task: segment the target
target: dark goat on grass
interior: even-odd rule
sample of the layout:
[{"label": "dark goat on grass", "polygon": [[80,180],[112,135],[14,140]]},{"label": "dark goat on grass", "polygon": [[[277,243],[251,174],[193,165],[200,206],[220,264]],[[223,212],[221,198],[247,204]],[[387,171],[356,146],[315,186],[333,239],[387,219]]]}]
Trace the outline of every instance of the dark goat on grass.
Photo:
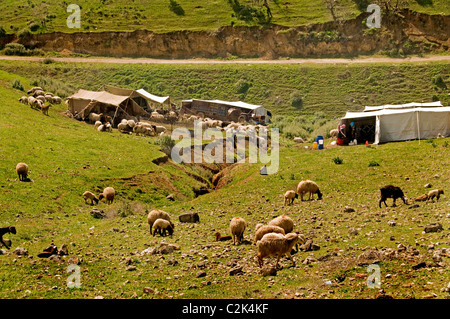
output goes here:
[{"label": "dark goat on grass", "polygon": [[406,206],[407,204],[406,197],[401,189],[392,185],[389,185],[385,186],[380,189],[381,197],[379,201],[379,206],[381,209],[381,204],[383,201],[387,208],[386,199],[389,198],[393,198],[393,203],[392,207],[396,207],[395,202],[397,198],[401,198]]},{"label": "dark goat on grass", "polygon": [[5,242],[3,238],[3,235],[7,233],[17,234],[16,233],[16,228],[13,226],[10,226],[6,227],[0,228],[0,243],[2,244],[8,249],[10,248]]}]

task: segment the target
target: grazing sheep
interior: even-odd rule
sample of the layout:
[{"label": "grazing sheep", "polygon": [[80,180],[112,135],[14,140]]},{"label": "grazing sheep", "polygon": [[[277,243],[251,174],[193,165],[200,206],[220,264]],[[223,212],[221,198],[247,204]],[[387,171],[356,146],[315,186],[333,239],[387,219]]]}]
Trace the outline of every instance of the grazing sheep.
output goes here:
[{"label": "grazing sheep", "polygon": [[293,231],[294,227],[294,223],[292,219],[289,217],[285,215],[282,215],[275,218],[268,223],[268,225],[277,226],[281,227],[285,232],[285,234],[287,234]]},{"label": "grazing sheep", "polygon": [[42,90],[35,90],[32,95],[35,97],[41,96],[39,95],[45,96],[45,92]]},{"label": "grazing sheep", "polygon": [[172,222],[165,219],[159,218],[153,223],[154,230],[153,231],[153,235],[154,237],[157,231],[161,236],[165,236],[167,230],[170,236],[172,236],[174,229],[174,225]]},{"label": "grazing sheep", "polygon": [[300,238],[297,233],[289,233],[286,235],[275,233],[268,233],[263,236],[262,239],[257,242],[257,247],[258,249],[257,256],[259,267],[263,267],[263,259],[270,256],[277,255],[276,268],[278,268],[278,263],[281,256],[285,254],[291,260],[293,265],[296,265],[291,255],[291,252],[294,246],[299,242]]},{"label": "grazing sheep", "polygon": [[383,201],[385,205],[387,208],[386,199],[389,198],[393,198],[393,203],[392,207],[396,207],[395,202],[397,198],[401,198],[403,200],[404,204],[407,204],[406,199],[407,199],[402,190],[398,187],[396,187],[392,185],[389,185],[385,186],[380,189],[380,193],[381,197],[379,201],[379,208],[381,208],[381,204]]},{"label": "grazing sheep", "polygon": [[231,238],[233,237],[229,235],[225,236],[221,236],[220,232],[217,232],[213,235],[215,235],[215,241],[225,241],[233,239]]},{"label": "grazing sheep", "polygon": [[161,121],[161,123],[164,119],[164,115],[160,114],[159,113],[155,111],[156,112],[152,112],[151,115],[151,117],[150,118],[155,121]]},{"label": "grazing sheep", "polygon": [[147,126],[141,125],[135,125],[133,128],[133,132],[137,135],[144,135],[150,136],[154,132],[152,128]]},{"label": "grazing sheep", "polygon": [[28,97],[26,96],[21,96],[23,97],[19,98],[19,102],[23,103],[24,104],[28,104]]},{"label": "grazing sheep", "polygon": [[318,200],[322,200],[322,194],[319,189],[318,185],[313,181],[309,180],[304,180],[299,183],[297,187],[297,192],[301,199],[302,202],[303,200],[303,196],[307,193],[309,193],[308,200],[313,199],[314,199],[314,194],[318,194]]},{"label": "grazing sheep", "polygon": [[112,204],[115,196],[115,192],[114,188],[110,187],[106,187],[103,191],[104,192],[100,193],[98,197],[99,201],[105,198],[107,204]]},{"label": "grazing sheep", "polygon": [[36,99],[39,100],[44,104],[46,102],[46,98],[42,95],[36,96]]},{"label": "grazing sheep", "polygon": [[61,104],[62,102],[62,98],[58,96],[54,96],[51,101],[52,104]]},{"label": "grazing sheep", "polygon": [[16,234],[16,228],[13,226],[7,226],[9,227],[4,227],[0,228],[0,243],[4,245],[7,249],[10,249],[10,246],[4,241],[3,236],[4,234],[9,233]]},{"label": "grazing sheep", "polygon": [[154,126],[154,130],[156,134],[159,134],[166,131],[167,130],[166,127],[162,126]]},{"label": "grazing sheep", "polygon": [[98,204],[99,200],[93,193],[89,191],[85,191],[83,194],[83,196],[86,204],[88,199],[89,200],[92,202],[89,204],[93,205],[95,201],[95,204]]},{"label": "grazing sheep", "polygon": [[35,91],[42,91],[44,90],[40,87],[32,87],[31,89],[27,91],[27,93],[28,95],[33,94],[34,94]]},{"label": "grazing sheep", "polygon": [[292,190],[288,190],[284,195],[284,205],[289,205],[293,204],[294,200],[294,199],[298,198],[298,194],[294,191]]},{"label": "grazing sheep", "polygon": [[101,121],[101,116],[102,118],[103,113],[102,113],[99,114],[91,112],[93,113],[89,113],[88,118],[88,119],[90,122],[91,123],[95,123],[97,121]]},{"label": "grazing sheep", "polygon": [[26,180],[27,179],[28,171],[28,165],[25,163],[21,162],[16,165],[16,171],[19,177],[19,180],[22,181]]},{"label": "grazing sheep", "polygon": [[97,130],[100,125],[102,125],[102,122],[100,121],[96,121],[94,124],[94,128]]},{"label": "grazing sheep", "polygon": [[257,224],[255,228],[255,233],[254,244],[256,244],[265,234],[270,233],[278,233],[284,235],[285,235],[285,233],[284,229],[278,226],[273,225],[269,225]]},{"label": "grazing sheep", "polygon": [[152,227],[154,223],[157,219],[164,219],[168,221],[171,221],[169,214],[167,212],[157,209],[156,210],[152,210],[148,215],[147,217],[147,221],[150,227],[150,234],[152,234]]},{"label": "grazing sheep", "polygon": [[244,219],[240,217],[235,217],[231,220],[230,225],[230,231],[233,237],[233,244],[236,244],[236,240],[239,245],[243,239],[243,235],[246,228],[246,223]]},{"label": "grazing sheep", "polygon": [[437,189],[430,191],[428,194],[428,200],[433,200],[435,196],[437,201],[438,200],[439,200],[441,194],[444,194],[444,191],[441,189]]},{"label": "grazing sheep", "polygon": [[426,194],[422,194],[424,195],[421,195],[416,198],[415,197],[415,201],[426,201],[428,199],[428,195]]}]

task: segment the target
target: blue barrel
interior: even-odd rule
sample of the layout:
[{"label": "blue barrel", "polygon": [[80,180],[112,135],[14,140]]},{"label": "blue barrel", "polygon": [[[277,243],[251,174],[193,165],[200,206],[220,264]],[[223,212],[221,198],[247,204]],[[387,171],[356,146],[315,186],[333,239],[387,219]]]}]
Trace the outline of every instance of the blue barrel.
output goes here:
[{"label": "blue barrel", "polygon": [[321,150],[319,149],[323,149],[324,145],[324,141],[323,136],[317,136],[316,141],[318,145],[318,149]]}]

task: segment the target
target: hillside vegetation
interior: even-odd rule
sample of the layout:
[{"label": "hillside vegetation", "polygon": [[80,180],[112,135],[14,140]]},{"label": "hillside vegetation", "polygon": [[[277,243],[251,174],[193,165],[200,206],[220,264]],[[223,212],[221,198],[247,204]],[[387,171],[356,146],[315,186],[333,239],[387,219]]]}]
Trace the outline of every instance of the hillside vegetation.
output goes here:
[{"label": "hillside vegetation", "polygon": [[[65,32],[86,31],[90,32],[107,31],[129,31],[145,29],[161,33],[180,30],[213,30],[223,26],[264,24],[268,22],[291,27],[295,26],[327,22],[333,20],[334,13],[335,19],[343,20],[353,18],[361,12],[366,10],[367,5],[372,2],[364,0],[340,0],[334,3],[333,14],[331,10],[327,8],[327,0],[268,1],[272,19],[268,19],[267,9],[262,6],[263,1],[235,0],[218,0],[201,2],[190,0],[121,1],[99,0],[90,1],[82,0],[76,2],[81,8],[81,29],[68,29],[66,21],[70,14],[66,12],[69,2],[53,0],[42,1],[34,0],[21,1],[15,0],[6,0],[2,2],[1,24],[6,33],[15,33],[25,35],[29,33],[45,33],[58,31]],[[450,14],[450,7],[447,0],[408,0],[400,1],[401,7],[407,7],[415,11],[430,14]]]},{"label": "hillside vegetation", "polygon": [[[259,174],[260,164],[234,165],[225,175],[228,184],[209,194],[194,198],[191,187],[196,183],[192,177],[199,168],[176,165],[170,161],[159,166],[151,162],[162,155],[155,143],[156,138],[95,131],[92,126],[66,117],[64,105],[52,107],[48,116],[17,102],[23,92],[12,88],[12,82],[20,81],[26,89],[33,84],[35,75],[0,71],[0,142],[0,188],[0,226],[15,225],[17,233],[3,236],[12,240],[12,249],[0,257],[1,298],[303,298],[375,298],[379,290],[367,288],[367,265],[375,261],[357,257],[374,249],[380,268],[382,289],[395,298],[445,298],[449,275],[447,250],[450,244],[448,217],[449,138],[386,144],[368,148],[364,146],[328,148],[322,151],[307,150],[287,139],[281,139],[279,172],[265,177]],[[255,248],[251,243],[256,223],[265,222],[281,214],[289,215],[296,223],[295,229],[311,239],[320,249],[312,251],[300,251],[294,255],[296,266],[286,259],[281,260],[282,269],[274,276],[262,277],[255,259]],[[398,207],[378,208],[379,187],[391,183],[401,187],[410,199],[427,191],[424,184],[432,183],[434,188],[445,188],[445,195],[438,201],[420,204],[415,208],[397,201]],[[321,201],[295,201],[294,206],[284,207],[282,194],[303,179],[315,179],[324,195]],[[147,212],[156,208],[168,211],[176,224],[173,237],[150,236],[146,218]],[[112,206],[102,202],[97,206],[108,214],[106,219],[95,219],[90,214],[92,206],[85,204],[81,195],[84,190],[100,191],[107,186],[113,186],[118,193]],[[227,242],[214,242],[214,232],[228,233],[228,222],[235,216],[242,216],[248,223],[243,244],[235,246]],[[78,74],[77,81],[69,85],[79,85],[84,77],[93,82],[86,74],[106,71],[92,66],[75,66],[77,73],[64,65],[51,65],[44,73],[60,68],[68,68],[66,78]],[[36,257],[51,243],[68,246],[68,255],[50,259]],[[67,288],[67,265],[76,263],[81,269],[81,288]],[[145,249],[157,247],[163,242],[174,244],[180,249],[167,254],[141,254]],[[30,166],[30,182],[19,182],[14,167],[21,160]],[[193,210],[200,214],[200,223],[186,224],[178,222],[178,214]],[[424,226],[432,222],[442,223],[444,231],[424,234]],[[18,247],[26,249],[29,256],[19,256],[11,252]],[[63,77],[46,83],[54,89],[63,82]],[[169,190],[177,195],[173,203],[164,198]],[[230,269],[242,266],[242,272],[232,277]],[[332,161],[337,156],[344,161],[339,166]],[[119,75],[109,71],[110,79],[118,79]],[[343,211],[345,206],[351,206],[355,211]]]}]

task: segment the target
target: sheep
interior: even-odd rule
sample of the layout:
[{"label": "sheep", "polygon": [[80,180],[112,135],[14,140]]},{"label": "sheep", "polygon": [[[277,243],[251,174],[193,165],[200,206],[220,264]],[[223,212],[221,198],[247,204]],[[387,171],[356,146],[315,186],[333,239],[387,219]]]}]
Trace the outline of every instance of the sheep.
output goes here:
[{"label": "sheep", "polygon": [[236,244],[236,240],[238,244],[239,244],[243,238],[243,235],[246,228],[246,223],[244,219],[240,217],[235,217],[231,220],[230,225],[230,231],[232,235],[233,239],[233,244]]},{"label": "sheep", "polygon": [[150,118],[155,121],[163,121],[164,119],[164,115],[160,114],[157,112],[153,112],[152,111],[151,116]]},{"label": "sheep", "polygon": [[94,124],[94,128],[97,130],[100,125],[102,125],[102,122],[100,121],[96,121]]},{"label": "sheep", "polygon": [[282,255],[286,254],[291,261],[295,267],[295,263],[291,255],[292,248],[299,242],[300,238],[297,233],[289,233],[286,235],[275,233],[268,233],[263,236],[262,239],[257,242],[257,250],[258,248],[257,256],[259,267],[262,268],[263,264],[263,259],[270,256],[275,255],[277,256],[276,264],[276,268],[278,268],[278,262]]},{"label": "sheep", "polygon": [[36,96],[36,99],[41,101],[43,104],[47,101],[45,97],[42,95],[38,95],[40,96]]},{"label": "sheep", "polygon": [[233,239],[231,238],[233,237],[229,235],[225,236],[221,236],[220,232],[217,232],[213,235],[215,235],[215,241],[225,241]]},{"label": "sheep", "polygon": [[149,225],[150,229],[150,234],[152,234],[152,227],[154,223],[157,219],[164,219],[168,221],[171,221],[169,214],[167,212],[157,209],[150,211],[147,217],[147,221]]},{"label": "sheep", "polygon": [[106,187],[103,191],[104,192],[100,193],[98,197],[99,201],[105,198],[107,204],[112,204],[115,196],[115,192],[114,188],[110,187]]},{"label": "sheep", "polygon": [[107,124],[102,124],[97,127],[97,131],[102,132],[112,132],[112,127],[110,123],[105,123]]},{"label": "sheep", "polygon": [[102,118],[103,113],[97,114],[98,113],[89,113],[88,118],[91,123],[95,123],[97,121],[101,121],[101,116]]},{"label": "sheep", "polygon": [[162,126],[154,126],[154,130],[156,134],[160,134],[161,132],[165,132],[167,130],[166,127]]},{"label": "sheep", "polygon": [[83,194],[83,196],[86,204],[88,199],[89,200],[92,202],[89,204],[93,205],[95,201],[95,204],[98,204],[99,200],[96,196],[96,195],[89,191],[85,191]]},{"label": "sheep", "polygon": [[154,230],[153,231],[153,236],[155,236],[157,231],[161,236],[165,236],[167,230],[171,238],[174,230],[174,225],[172,222],[165,219],[159,218],[153,223]]},{"label": "sheep", "polygon": [[294,199],[298,198],[298,194],[294,191],[292,190],[288,190],[284,195],[284,205],[289,205],[293,204],[294,200]]},{"label": "sheep", "polygon": [[27,91],[27,93],[28,95],[33,94],[34,94],[35,91],[42,91],[44,90],[40,87],[32,87],[31,89]]},{"label": "sheep", "polygon": [[61,104],[62,102],[62,98],[58,96],[54,96],[51,101],[52,104]]},{"label": "sheep", "polygon": [[13,226],[7,226],[9,227],[4,227],[0,228],[0,243],[4,245],[7,249],[10,249],[10,245],[6,245],[8,244],[4,241],[3,236],[4,234],[9,233],[16,234],[16,228]]},{"label": "sheep", "polygon": [[286,234],[292,232],[294,228],[294,221],[289,217],[285,215],[282,215],[275,218],[268,223],[268,225],[277,226],[278,226],[284,229],[285,233]]},{"label": "sheep", "polygon": [[141,134],[145,136],[146,135],[150,136],[152,134],[153,130],[153,129],[147,126],[141,125],[136,125],[133,127],[133,131],[136,135],[140,135]]},{"label": "sheep", "polygon": [[118,131],[122,133],[131,133],[132,128],[126,123],[126,120],[124,124],[124,122],[119,123],[117,126]]},{"label": "sheep", "polygon": [[285,233],[284,229],[278,226],[273,225],[269,225],[257,224],[255,227],[255,231],[254,244],[256,244],[265,234],[270,233],[278,233],[284,235],[285,235]]},{"label": "sheep", "polygon": [[51,106],[50,104],[46,106],[44,103],[41,107],[41,110],[43,114],[48,116],[48,113],[49,109]]},{"label": "sheep", "polygon": [[301,199],[302,202],[303,200],[303,196],[307,193],[309,193],[308,201],[309,199],[310,201],[311,197],[314,199],[314,194],[318,194],[318,200],[322,200],[322,194],[319,189],[318,185],[313,181],[309,180],[304,180],[299,183],[297,187],[297,192]]},{"label": "sheep", "polygon": [[21,162],[16,165],[16,171],[19,177],[20,182],[21,181],[25,181],[27,178],[28,173],[29,169],[27,164],[22,162]]},{"label": "sheep", "polygon": [[35,90],[32,95],[35,97],[42,95],[43,97],[45,94],[46,93],[42,90]]},{"label": "sheep", "polygon": [[23,96],[19,98],[19,102],[20,102],[24,104],[28,104],[28,98],[27,96]]},{"label": "sheep", "polygon": [[41,110],[43,105],[43,102],[41,100],[37,99],[35,99],[31,105],[31,107],[37,110]]},{"label": "sheep", "polygon": [[437,201],[438,200],[439,200],[441,194],[445,194],[444,193],[442,189],[437,189],[430,191],[428,194],[428,200],[433,200],[435,196]]},{"label": "sheep", "polygon": [[396,207],[395,202],[397,198],[401,198],[403,200],[404,204],[407,204],[406,197],[401,189],[392,185],[388,185],[386,186],[385,186],[380,189],[380,193],[381,197],[379,201],[379,208],[381,208],[381,204],[383,201],[385,205],[387,208],[386,199],[389,198],[393,198],[393,203],[392,207]]}]

